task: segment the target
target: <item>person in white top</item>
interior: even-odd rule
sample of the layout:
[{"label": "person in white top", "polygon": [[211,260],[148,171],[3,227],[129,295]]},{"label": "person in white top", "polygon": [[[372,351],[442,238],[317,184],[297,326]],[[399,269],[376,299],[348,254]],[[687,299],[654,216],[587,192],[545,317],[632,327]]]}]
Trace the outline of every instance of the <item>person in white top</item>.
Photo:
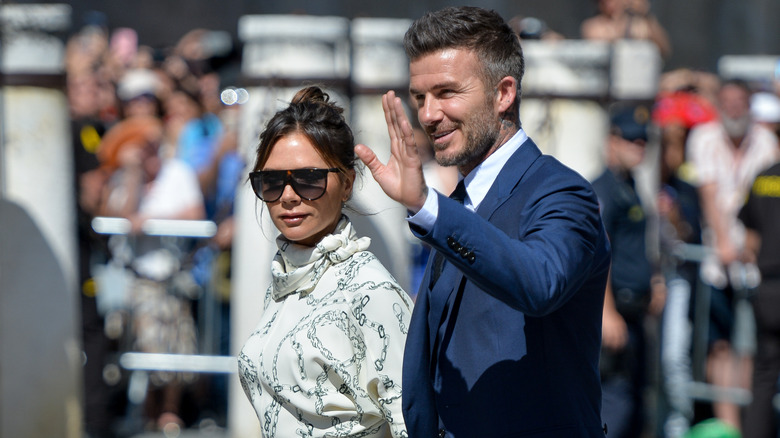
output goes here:
[{"label": "person in white top", "polygon": [[267,291],[257,327],[250,335],[238,357],[239,376],[244,390],[257,413],[263,437],[311,436],[316,437],[408,437],[401,409],[401,375],[403,351],[412,310],[412,300],[368,249],[370,238],[359,237],[342,209],[350,198],[356,173],[353,135],[337,106],[317,87],[308,87],[298,92],[288,107],[278,112],[268,123],[260,138],[255,166],[249,177],[254,193],[264,202],[272,221],[281,234],[277,239],[278,251],[271,265],[272,283]]},{"label": "person in white top", "polygon": [[[132,275],[124,297],[124,307],[110,311],[106,316],[108,333],[118,331],[124,319],[123,312],[129,311],[132,333],[132,350],[146,353],[193,354],[197,352],[197,336],[191,301],[183,295],[172,293],[171,279],[183,270],[180,255],[185,253],[190,240],[170,240],[144,233],[144,223],[149,219],[194,220],[204,219],[205,213],[203,199],[196,173],[177,158],[164,158],[160,153],[162,125],[158,118],[137,116],[133,119],[125,121],[121,131],[115,131],[114,144],[105,140],[99,153],[105,170],[114,169],[105,187],[99,213],[104,216],[123,217],[130,221],[132,236],[118,235],[111,236],[109,243],[111,258],[107,265],[131,268]],[[191,382],[192,376],[162,371],[150,373],[148,393],[144,401],[144,415],[149,427],[165,431],[180,430],[185,424],[180,414],[183,389]],[[106,285],[107,289],[123,290]]]},{"label": "person in white top", "polygon": [[[743,80],[727,80],[721,86],[718,96],[720,119],[696,126],[690,133],[687,143],[687,154],[695,173],[704,219],[703,242],[709,249],[702,263],[702,279],[713,288],[710,306],[710,333],[707,371],[709,380],[715,385],[728,387],[738,385],[746,387],[750,370],[748,352],[739,358],[731,340],[737,325],[734,304],[739,297],[735,291],[755,286],[742,279],[756,278],[750,272],[757,273],[757,268],[745,259],[745,230],[737,215],[745,201],[756,176],[780,158],[778,140],[770,130],[754,121],[750,113],[750,89]],[[716,417],[736,428],[740,427],[739,405],[725,401],[715,401],[712,407]]]}]

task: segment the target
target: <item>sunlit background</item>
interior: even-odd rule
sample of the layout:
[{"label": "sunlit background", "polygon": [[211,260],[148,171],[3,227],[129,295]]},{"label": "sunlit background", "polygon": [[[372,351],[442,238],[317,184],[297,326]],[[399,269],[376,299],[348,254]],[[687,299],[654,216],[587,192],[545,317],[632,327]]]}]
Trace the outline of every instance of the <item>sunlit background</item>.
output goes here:
[{"label": "sunlit background", "polygon": [[[399,41],[411,21],[425,12],[458,3],[426,0],[367,1],[363,0],[81,0],[58,4],[29,1],[0,1],[0,83],[3,97],[0,106],[0,387],[0,438],[181,436],[236,437],[259,436],[257,420],[237,381],[234,357],[257,319],[261,296],[270,280],[267,267],[275,250],[273,227],[242,178],[229,190],[232,228],[228,245],[214,247],[224,216],[214,215],[206,220],[146,223],[141,231],[176,256],[155,264],[173,263],[178,274],[165,280],[189,306],[197,347],[183,356],[137,351],[133,344],[126,296],[127,269],[113,270],[119,252],[136,244],[128,220],[84,215],[78,206],[76,177],[87,171],[71,143],[92,144],[94,153],[114,119],[94,131],[74,122],[66,55],[68,42],[88,32],[102,32],[110,50],[148,53],[150,62],[160,65],[173,53],[182,56],[182,39],[188,35],[200,50],[188,65],[208,66],[216,110],[233,142],[234,166],[252,165],[255,142],[263,123],[303,84],[319,82],[344,106],[358,141],[373,147],[383,160],[389,149],[380,102],[382,92],[406,88],[406,59]],[[605,107],[620,100],[651,106],[660,92],[694,83],[693,77],[746,79],[757,89],[773,91],[780,74],[780,2],[773,0],[650,0],[650,10],[667,34],[671,50],[665,53],[646,41],[595,42],[583,40],[580,25],[598,12],[596,0],[485,0],[470,3],[495,10],[514,23],[523,40],[527,69],[520,115],[524,127],[541,148],[592,180],[603,170],[602,148],[607,131]],[[371,248],[407,290],[416,289],[418,246],[406,229],[403,209],[385,197],[366,172],[354,200],[356,227],[374,240]],[[156,381],[166,372],[180,383],[181,424],[152,431],[146,409]],[[83,251],[83,239],[99,242],[102,249]],[[643,171],[649,182],[657,169],[651,161]],[[654,421],[653,414],[647,436],[662,436]]]}]

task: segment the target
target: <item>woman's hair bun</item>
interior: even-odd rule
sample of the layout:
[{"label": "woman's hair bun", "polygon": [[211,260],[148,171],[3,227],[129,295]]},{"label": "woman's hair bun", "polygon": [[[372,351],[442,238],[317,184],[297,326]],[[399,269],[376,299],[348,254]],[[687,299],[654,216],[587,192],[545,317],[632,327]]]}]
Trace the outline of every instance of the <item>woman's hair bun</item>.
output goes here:
[{"label": "woman's hair bun", "polygon": [[292,99],[290,104],[323,104],[335,110],[340,114],[344,111],[344,110],[330,101],[330,96],[319,87],[317,86],[309,86],[298,91]]}]

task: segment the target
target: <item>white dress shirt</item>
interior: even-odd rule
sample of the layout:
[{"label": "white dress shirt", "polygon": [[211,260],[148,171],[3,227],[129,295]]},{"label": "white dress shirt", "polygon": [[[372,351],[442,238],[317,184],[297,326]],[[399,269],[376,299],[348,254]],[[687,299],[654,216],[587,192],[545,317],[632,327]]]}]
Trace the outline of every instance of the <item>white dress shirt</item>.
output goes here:
[{"label": "white dress shirt", "polygon": [[[470,172],[465,178],[465,186],[467,194],[463,205],[471,211],[476,211],[500,172],[509,159],[528,138],[526,133],[520,128],[517,133]],[[438,197],[435,190],[429,187],[427,199],[421,210],[414,215],[407,218],[409,222],[426,230],[431,230],[438,216]],[[460,179],[464,179],[461,174]]]}]

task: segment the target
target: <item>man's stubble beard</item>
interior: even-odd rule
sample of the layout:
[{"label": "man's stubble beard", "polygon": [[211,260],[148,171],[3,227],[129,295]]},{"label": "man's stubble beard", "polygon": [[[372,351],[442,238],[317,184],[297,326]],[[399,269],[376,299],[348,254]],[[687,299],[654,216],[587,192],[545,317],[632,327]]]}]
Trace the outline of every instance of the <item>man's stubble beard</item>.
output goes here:
[{"label": "man's stubble beard", "polygon": [[749,113],[738,118],[731,118],[724,116],[721,118],[721,122],[729,137],[733,139],[740,139],[745,137],[749,129],[751,121]]},{"label": "man's stubble beard", "polygon": [[488,110],[489,106],[485,106],[477,113],[463,122],[459,123],[459,127],[461,131],[466,137],[466,143],[461,150],[452,155],[445,156],[435,152],[435,158],[438,164],[442,166],[455,166],[459,168],[470,167],[481,162],[490,150],[496,143],[500,134],[500,126],[494,118],[494,115]]}]

